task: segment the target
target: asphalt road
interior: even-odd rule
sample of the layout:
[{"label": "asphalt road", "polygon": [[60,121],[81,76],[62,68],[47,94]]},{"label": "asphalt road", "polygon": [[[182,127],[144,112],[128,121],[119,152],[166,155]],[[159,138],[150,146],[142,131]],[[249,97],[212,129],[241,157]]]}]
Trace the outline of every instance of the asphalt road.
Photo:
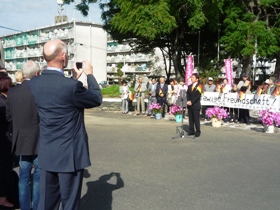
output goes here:
[{"label": "asphalt road", "polygon": [[[280,210],[280,146],[279,133],[273,134],[265,134],[256,129],[248,130],[226,127],[214,128],[207,124],[203,125],[201,137],[194,139],[186,138],[172,139],[179,124],[171,121],[151,119],[145,116],[125,115],[119,112],[113,112],[94,110],[87,110],[85,116],[89,141],[92,164],[86,172],[83,184],[81,203],[81,210],[181,210]],[[110,172],[120,173],[118,182],[116,176],[111,177]]]}]

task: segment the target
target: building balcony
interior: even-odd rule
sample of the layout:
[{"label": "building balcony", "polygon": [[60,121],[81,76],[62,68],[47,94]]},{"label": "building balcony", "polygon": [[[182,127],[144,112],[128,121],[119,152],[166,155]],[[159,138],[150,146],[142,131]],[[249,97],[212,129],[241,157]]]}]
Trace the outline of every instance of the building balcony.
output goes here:
[{"label": "building balcony", "polygon": [[107,50],[108,53],[112,53],[116,52],[115,47],[108,47]]},{"label": "building balcony", "polygon": [[127,46],[121,46],[123,47],[119,47],[117,50],[117,51],[124,52],[129,52],[131,49],[131,47]]},{"label": "building balcony", "polygon": [[[140,66],[135,65],[131,66],[125,66],[125,73],[129,73],[142,72],[147,72],[148,74],[149,70],[144,66]],[[108,74],[112,74],[117,72],[117,67],[107,66],[107,72]],[[123,69],[122,70],[123,72]]]},{"label": "building balcony", "polygon": [[107,73],[116,73],[117,72],[117,68],[115,67],[111,67],[107,66]]},{"label": "building balcony", "polygon": [[5,62],[5,68],[9,71],[16,69],[16,67],[14,63],[12,62]]},{"label": "building balcony", "polygon": [[14,40],[8,40],[10,39],[6,40],[5,39],[3,46],[5,48],[14,47],[15,45],[15,44]]},{"label": "building balcony", "polygon": [[16,65],[16,69],[21,69],[22,68],[23,62],[17,62]]}]

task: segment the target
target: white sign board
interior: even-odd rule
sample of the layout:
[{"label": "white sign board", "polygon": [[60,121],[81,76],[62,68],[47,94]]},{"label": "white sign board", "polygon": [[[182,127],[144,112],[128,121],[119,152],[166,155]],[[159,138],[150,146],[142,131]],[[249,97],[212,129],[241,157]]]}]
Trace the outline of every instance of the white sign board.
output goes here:
[{"label": "white sign board", "polygon": [[269,109],[272,111],[276,112],[280,112],[280,96],[262,95],[258,96],[253,94],[244,94],[244,98],[240,99],[238,93],[225,93],[221,94],[217,92],[205,92],[201,97],[201,105],[218,106],[237,108],[249,109],[258,110],[264,110]]}]

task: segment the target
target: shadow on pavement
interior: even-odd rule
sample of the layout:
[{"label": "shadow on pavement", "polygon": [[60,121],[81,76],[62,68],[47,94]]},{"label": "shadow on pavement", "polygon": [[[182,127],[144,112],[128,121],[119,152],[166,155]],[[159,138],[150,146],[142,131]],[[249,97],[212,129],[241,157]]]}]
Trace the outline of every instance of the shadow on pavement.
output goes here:
[{"label": "shadow on pavement", "polygon": [[[112,204],[113,198],[112,193],[113,191],[121,188],[124,187],[124,183],[120,175],[120,173],[115,173],[113,172],[109,174],[102,175],[98,180],[86,183],[88,189],[87,190],[86,194],[81,198],[80,205],[80,209],[83,210],[112,210]],[[114,184],[108,183],[112,181],[113,181],[114,177],[116,179],[116,183]],[[87,171],[84,176],[85,178],[85,175],[89,177],[88,171]]]},{"label": "shadow on pavement", "polygon": [[252,127],[254,128],[250,128],[250,129],[255,131],[258,132],[262,132],[263,133],[264,132],[264,128]]}]

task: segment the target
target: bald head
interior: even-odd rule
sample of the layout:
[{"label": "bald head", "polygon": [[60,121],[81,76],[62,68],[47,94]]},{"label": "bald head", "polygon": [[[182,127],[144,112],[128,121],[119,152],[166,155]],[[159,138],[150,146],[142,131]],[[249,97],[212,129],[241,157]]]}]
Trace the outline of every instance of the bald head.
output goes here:
[{"label": "bald head", "polygon": [[[44,46],[43,51],[44,58],[48,64],[48,66],[55,67],[63,68],[67,66],[68,59],[67,58],[67,49],[66,45],[63,41],[56,39],[55,40],[51,40],[47,42]],[[59,66],[62,64],[62,67]]]}]

